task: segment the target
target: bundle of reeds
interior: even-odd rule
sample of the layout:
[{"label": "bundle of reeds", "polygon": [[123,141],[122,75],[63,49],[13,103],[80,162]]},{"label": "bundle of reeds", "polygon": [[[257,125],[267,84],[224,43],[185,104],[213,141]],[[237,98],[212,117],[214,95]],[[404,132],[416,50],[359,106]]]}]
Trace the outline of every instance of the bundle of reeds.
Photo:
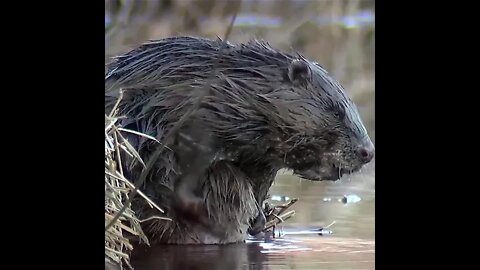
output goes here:
[{"label": "bundle of reeds", "polygon": [[[122,169],[121,151],[132,157],[137,159],[143,164],[141,158],[134,148],[129,143],[121,133],[126,132],[134,133],[139,136],[150,137],[146,135],[123,129],[117,125],[118,118],[113,116],[113,112],[110,116],[105,115],[105,266],[115,266],[117,269],[132,268],[130,264],[130,253],[134,249],[130,241],[131,237],[135,237],[149,245],[148,239],[142,230],[140,225],[142,221],[137,218],[134,212],[130,207],[128,199],[135,187],[129,180],[125,178]],[[143,197],[152,207],[156,208],[162,213],[164,212],[143,194],[137,190],[136,195]],[[161,217],[154,218],[167,219]]]}]

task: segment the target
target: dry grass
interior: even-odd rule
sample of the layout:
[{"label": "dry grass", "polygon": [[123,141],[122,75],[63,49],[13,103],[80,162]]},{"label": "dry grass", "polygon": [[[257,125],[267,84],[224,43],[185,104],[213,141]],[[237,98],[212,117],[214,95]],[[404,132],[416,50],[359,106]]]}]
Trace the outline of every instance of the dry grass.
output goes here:
[{"label": "dry grass", "polygon": [[[133,147],[128,142],[121,133],[124,132],[131,132],[139,136],[143,136],[155,140],[155,139],[143,134],[126,130],[121,128],[116,124],[118,117],[114,117],[113,112],[110,116],[105,115],[105,264],[115,265],[120,269],[127,267],[131,269],[130,260],[130,254],[133,249],[131,242],[132,237],[149,244],[148,239],[141,229],[141,221],[136,217],[134,212],[129,205],[124,205],[127,201],[135,188],[133,184],[123,176],[122,166],[121,151],[143,163],[140,157]],[[164,211],[156,205],[142,193],[138,189],[136,193],[148,202],[152,208],[157,208],[160,214]],[[169,220],[160,216],[149,217],[149,219],[155,218]]]}]

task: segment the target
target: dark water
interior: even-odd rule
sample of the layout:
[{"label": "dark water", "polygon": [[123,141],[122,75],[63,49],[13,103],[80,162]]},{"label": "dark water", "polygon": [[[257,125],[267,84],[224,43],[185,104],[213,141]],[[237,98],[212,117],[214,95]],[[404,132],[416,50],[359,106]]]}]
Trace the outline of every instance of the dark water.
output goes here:
[{"label": "dark water", "polygon": [[[136,270],[157,269],[170,269],[179,270],[200,269],[225,270],[248,269],[349,269],[353,270],[366,269],[375,269],[375,183],[374,162],[360,173],[354,176],[348,176],[336,183],[318,182],[308,182],[289,175],[283,175],[279,177],[271,191],[272,201],[293,198],[300,199],[292,208],[297,213],[284,224],[282,230],[286,234],[269,242],[261,239],[250,240],[246,243],[222,246],[154,246],[149,249],[137,250],[132,262]],[[329,229],[334,233],[322,236],[310,234],[299,235],[295,233],[328,225],[334,223]]]}]

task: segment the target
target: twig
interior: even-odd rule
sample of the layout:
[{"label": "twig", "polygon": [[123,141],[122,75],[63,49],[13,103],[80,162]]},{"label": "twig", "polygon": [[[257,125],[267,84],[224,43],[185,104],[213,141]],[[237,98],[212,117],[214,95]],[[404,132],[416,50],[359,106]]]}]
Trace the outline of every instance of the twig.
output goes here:
[{"label": "twig", "polygon": [[114,135],[115,145],[116,153],[117,163],[117,167],[119,170],[121,175],[123,175],[123,170],[122,166],[120,153],[119,148],[119,143],[117,134],[116,132],[112,135]]},{"label": "twig", "polygon": [[121,128],[116,128],[120,131],[122,131],[130,133],[143,137],[156,141],[158,143],[160,143],[157,139],[151,136],[135,131],[127,129]]},{"label": "twig", "polygon": [[295,214],[295,210],[291,210],[279,216],[275,215],[276,219],[268,221],[265,225],[264,232],[277,225],[280,223],[281,223],[294,216]]},{"label": "twig", "polygon": [[109,115],[109,117],[113,117],[114,114],[118,107],[120,103],[123,98],[123,89],[119,89],[119,97],[117,101],[111,111]]},{"label": "twig", "polygon": [[105,132],[106,132],[111,129],[113,125],[114,126],[117,121],[117,119],[111,119],[111,117],[109,117],[106,115],[105,114],[106,120],[111,121],[108,124],[105,128]]},{"label": "twig", "polygon": [[[158,206],[149,198],[141,191],[139,190],[136,192],[142,197],[150,204],[155,208],[161,212],[162,213],[164,213],[164,210],[163,210]],[[123,177],[119,180],[126,182],[125,183],[130,186],[130,188],[134,189],[135,187],[132,183]],[[167,219],[169,218],[164,218]]]},{"label": "twig", "polygon": [[268,216],[266,221],[273,220],[275,216],[279,216],[289,208],[295,203],[299,200],[296,198],[294,198],[287,203],[280,205],[273,206],[272,209],[270,209],[269,213],[267,213]]},{"label": "twig", "polygon": [[117,251],[106,246],[105,245],[105,249],[115,254],[124,258],[128,258],[129,256],[127,254]]},{"label": "twig", "polygon": [[293,210],[289,211],[285,213],[284,212],[299,200],[295,198],[284,204],[274,206],[269,209],[267,209],[268,213],[266,213],[266,217],[267,221],[266,223],[263,231],[265,232],[272,228],[273,226],[273,228],[278,224],[284,222],[288,219],[295,215],[295,211]]},{"label": "twig", "polygon": [[163,217],[155,216],[151,216],[151,217],[144,219],[138,221],[141,223],[155,219],[161,220],[165,220],[172,221],[170,220],[172,219]]}]

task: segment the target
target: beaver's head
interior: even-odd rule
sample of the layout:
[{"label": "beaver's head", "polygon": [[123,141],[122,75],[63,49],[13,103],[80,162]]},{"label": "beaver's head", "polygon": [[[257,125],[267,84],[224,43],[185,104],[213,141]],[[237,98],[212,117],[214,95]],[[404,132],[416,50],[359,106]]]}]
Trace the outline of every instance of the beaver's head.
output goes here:
[{"label": "beaver's head", "polygon": [[320,66],[303,58],[292,61],[285,73],[286,88],[279,92],[282,97],[276,106],[280,112],[284,111],[282,119],[290,126],[287,133],[284,148],[281,152],[284,164],[287,168],[292,169],[296,175],[309,180],[338,180],[342,175],[355,172],[371,161],[374,155],[375,148],[366,131],[355,105],[345,93],[343,87]]},{"label": "beaver's head", "polygon": [[[225,158],[248,171],[257,172],[259,168],[271,171],[284,167],[291,169],[301,177],[313,180],[338,180],[343,174],[357,171],[374,157],[374,147],[361,120],[355,105],[346,95],[342,86],[320,66],[300,55],[288,54],[270,47],[266,42],[254,41],[245,44],[235,45],[219,40],[211,40],[188,37],[175,37],[146,44],[117,59],[110,67],[106,79],[106,96],[108,113],[117,102],[119,95],[116,87],[122,87],[125,91],[119,109],[121,114],[130,115],[122,122],[125,126],[132,124],[136,130],[161,139],[167,128],[176,125],[207,88],[209,93],[202,99],[202,106],[195,112],[206,124],[211,135],[215,137],[215,146],[224,151],[225,157],[220,154],[219,159]],[[137,147],[144,148],[153,142],[146,140]]]}]

